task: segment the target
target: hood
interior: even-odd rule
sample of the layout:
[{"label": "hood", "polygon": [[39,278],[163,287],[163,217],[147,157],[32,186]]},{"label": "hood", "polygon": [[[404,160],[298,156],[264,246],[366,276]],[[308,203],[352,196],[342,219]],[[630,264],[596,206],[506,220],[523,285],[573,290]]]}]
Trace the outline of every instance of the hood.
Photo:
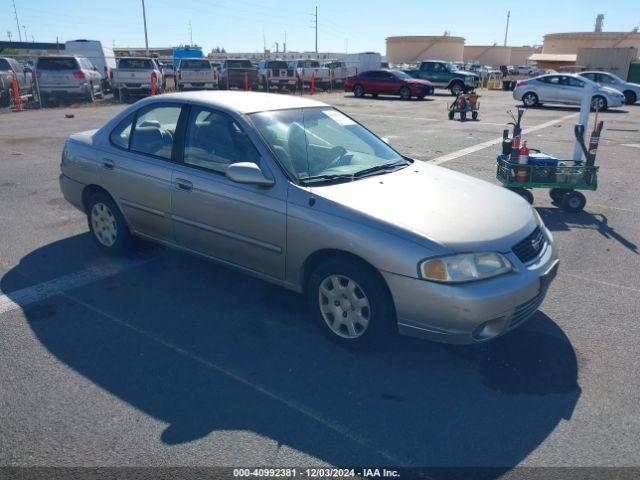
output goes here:
[{"label": "hood", "polygon": [[415,161],[412,165],[395,172],[367,177],[356,181],[313,187],[313,193],[357,213],[385,224],[393,229],[410,233],[439,244],[456,252],[483,251],[493,251],[508,252],[512,246],[532,232],[536,225],[536,220],[528,203],[518,195],[506,189],[448,169]]},{"label": "hood", "polygon": [[452,73],[456,73],[455,74],[467,77],[480,77],[479,74],[472,72],[461,70],[459,70],[455,72]]},{"label": "hood", "polygon": [[602,91],[610,95],[617,96],[623,96],[623,95],[620,90],[611,87],[605,86],[601,86],[598,90]]}]

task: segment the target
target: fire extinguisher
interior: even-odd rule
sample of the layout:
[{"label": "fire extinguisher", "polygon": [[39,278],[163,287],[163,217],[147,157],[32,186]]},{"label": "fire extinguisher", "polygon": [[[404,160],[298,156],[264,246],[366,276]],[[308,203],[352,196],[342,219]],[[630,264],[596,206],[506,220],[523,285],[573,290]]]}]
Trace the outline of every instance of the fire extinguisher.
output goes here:
[{"label": "fire extinguisher", "polygon": [[530,151],[527,147],[526,140],[523,145],[519,151],[518,164],[519,164],[516,177],[516,182],[526,182],[528,175],[528,164]]}]

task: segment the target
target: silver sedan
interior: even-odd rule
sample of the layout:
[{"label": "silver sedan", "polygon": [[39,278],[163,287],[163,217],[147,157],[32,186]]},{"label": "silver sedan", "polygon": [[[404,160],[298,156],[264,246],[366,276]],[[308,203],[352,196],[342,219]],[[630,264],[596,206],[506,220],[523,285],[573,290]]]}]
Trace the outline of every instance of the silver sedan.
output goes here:
[{"label": "silver sedan", "polygon": [[559,266],[552,236],[535,211],[523,199],[507,190],[450,170],[406,158],[353,119],[326,104],[298,97],[247,92],[192,92],[151,97],[131,105],[98,130],[71,135],[62,154],[60,183],[65,199],[87,214],[90,230],[98,246],[108,254],[127,254],[134,235],[197,254],[306,295],[316,323],[334,340],[353,347],[378,344],[395,331],[449,343],[473,343],[485,341],[518,327],[537,311]]},{"label": "silver sedan", "polygon": [[579,73],[579,75],[600,84],[614,89],[620,92],[624,95],[626,104],[630,105],[635,104],[640,97],[640,84],[628,82],[611,73],[598,71],[587,71]]},{"label": "silver sedan", "polygon": [[592,100],[592,108],[603,111],[610,107],[620,107],[625,101],[625,96],[620,92],[612,88],[602,86],[586,78],[573,74],[548,74],[525,80],[518,81],[513,92],[513,98],[522,101],[525,107],[534,107],[544,103],[553,103],[571,105],[581,105],[584,88],[588,84],[593,87]]}]

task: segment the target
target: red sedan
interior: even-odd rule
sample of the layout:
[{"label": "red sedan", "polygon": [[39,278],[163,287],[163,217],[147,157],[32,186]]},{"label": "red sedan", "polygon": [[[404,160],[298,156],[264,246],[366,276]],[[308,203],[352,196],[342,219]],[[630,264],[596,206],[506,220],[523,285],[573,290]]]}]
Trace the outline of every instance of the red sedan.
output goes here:
[{"label": "red sedan", "polygon": [[391,70],[383,69],[381,70],[373,70],[364,72],[358,75],[347,78],[344,83],[345,91],[352,91],[356,97],[361,97],[367,94],[372,94],[375,98],[379,95],[399,95],[403,100],[408,100],[412,97],[422,100],[427,95],[432,95],[434,92],[434,86],[428,81],[414,78],[398,70]]}]

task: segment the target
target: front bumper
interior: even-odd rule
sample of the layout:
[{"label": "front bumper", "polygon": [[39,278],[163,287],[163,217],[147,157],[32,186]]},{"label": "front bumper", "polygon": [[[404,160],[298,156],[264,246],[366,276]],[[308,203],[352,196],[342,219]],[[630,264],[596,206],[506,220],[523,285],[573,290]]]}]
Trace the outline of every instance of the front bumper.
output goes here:
[{"label": "front bumper", "polygon": [[447,343],[468,344],[483,342],[503,334],[521,325],[535,313],[544,299],[549,285],[557,272],[559,264],[556,251],[549,232],[545,230],[547,244],[538,257],[531,263],[523,265],[512,252],[506,255],[515,266],[517,271],[491,279],[455,285],[432,282],[386,272],[382,272],[394,300],[397,316],[399,333]]}]

